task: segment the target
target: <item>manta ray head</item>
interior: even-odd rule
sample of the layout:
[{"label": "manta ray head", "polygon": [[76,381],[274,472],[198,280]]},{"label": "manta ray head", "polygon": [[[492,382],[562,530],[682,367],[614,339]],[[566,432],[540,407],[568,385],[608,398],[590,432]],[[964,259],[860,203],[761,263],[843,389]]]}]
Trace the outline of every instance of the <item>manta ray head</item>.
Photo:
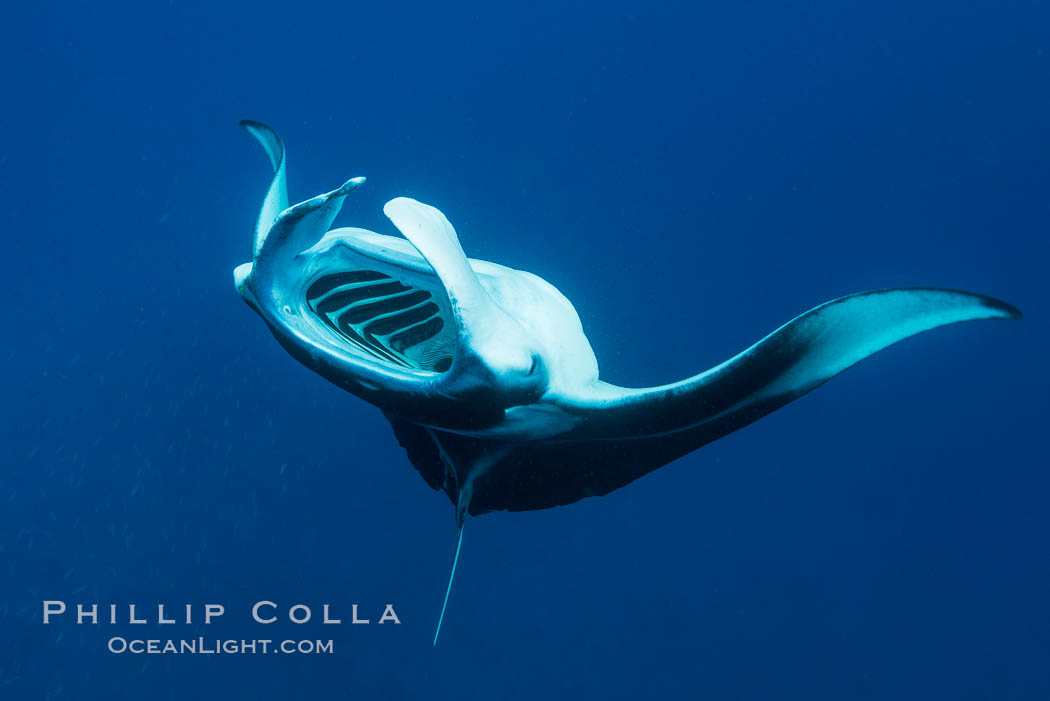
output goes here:
[{"label": "manta ray head", "polygon": [[455,396],[474,402],[484,402],[501,409],[532,404],[540,400],[549,387],[549,375],[544,357],[532,338],[519,322],[501,309],[493,309],[486,315],[489,319],[479,336],[472,327],[461,328],[460,332],[466,342],[459,344],[453,365],[455,372],[450,378],[448,390]]},{"label": "manta ray head", "polygon": [[[290,207],[286,195],[284,148],[277,136],[263,126],[251,122],[244,126],[266,147],[275,175],[257,220],[251,262],[236,267],[233,280],[241,297],[264,318],[274,335],[296,359],[330,380],[393,414],[439,426],[500,422],[505,410],[539,402],[552,386],[551,367],[558,365],[558,347],[549,338],[565,330],[551,328],[551,320],[572,307],[554,288],[533,275],[483,261],[468,260],[450,223],[440,211],[410,199],[397,197],[383,209],[405,238],[352,227],[329,229],[346,196],[365,181],[356,177],[336,190]],[[569,325],[587,344],[573,309]],[[553,314],[547,308],[552,299],[557,309]]]}]

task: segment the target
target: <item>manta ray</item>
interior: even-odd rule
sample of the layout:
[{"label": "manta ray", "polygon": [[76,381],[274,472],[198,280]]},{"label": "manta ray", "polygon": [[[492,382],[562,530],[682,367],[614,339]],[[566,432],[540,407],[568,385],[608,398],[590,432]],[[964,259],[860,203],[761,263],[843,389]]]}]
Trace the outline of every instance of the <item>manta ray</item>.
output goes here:
[{"label": "manta ray", "polygon": [[274,174],[255,222],[251,261],[234,269],[236,289],[293,357],[325,379],[383,410],[408,458],[429,486],[446,494],[454,506],[458,537],[452,567],[434,639],[436,645],[461,549],[464,519],[496,510],[518,511],[550,508],[609,493],[674,460],[747,425],[807,393],[858,362],[903,339],[940,326],[970,320],[1020,318],[1021,312],[1003,301],[976,293],[934,288],[883,289],[840,297],[803,313],[723,363],[691,377],[658,387],[626,388],[600,380],[596,358],[572,303],[551,284],[531,273],[466,256],[451,222],[437,208],[402,196],[388,202],[382,210],[404,237],[384,235],[360,228],[330,228],[347,195],[366,181],[360,176],[334,190],[290,207],[287,193],[285,147],[275,131],[260,122],[245,121],[240,124],[263,145]]}]

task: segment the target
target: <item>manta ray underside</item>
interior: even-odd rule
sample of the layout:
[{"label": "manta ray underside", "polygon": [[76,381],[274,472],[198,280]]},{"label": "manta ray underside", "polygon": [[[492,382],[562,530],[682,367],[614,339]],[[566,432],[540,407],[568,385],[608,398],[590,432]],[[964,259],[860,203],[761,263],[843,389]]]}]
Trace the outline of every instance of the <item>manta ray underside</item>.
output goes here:
[{"label": "manta ray underside", "polygon": [[556,288],[535,275],[465,256],[453,227],[439,210],[406,197],[389,201],[383,209],[404,238],[353,228],[329,229],[344,200],[365,179],[356,177],[334,191],[288,207],[284,146],[274,131],[260,122],[241,123],[264,147],[275,173],[256,221],[251,260],[233,273],[239,294],[262,316],[279,342],[302,364],[384,412],[413,465],[432,488],[443,490],[454,504],[460,539],[466,514],[543,509],[610,492],[793,401],[863,359],[896,342],[926,330],[961,321],[1020,318],[1020,311],[1006,303],[980,294],[933,288],[890,289],[856,294],[830,301],[802,314],[724,363],[685,380],[658,387],[631,390],[599,380],[596,359],[573,306]]}]

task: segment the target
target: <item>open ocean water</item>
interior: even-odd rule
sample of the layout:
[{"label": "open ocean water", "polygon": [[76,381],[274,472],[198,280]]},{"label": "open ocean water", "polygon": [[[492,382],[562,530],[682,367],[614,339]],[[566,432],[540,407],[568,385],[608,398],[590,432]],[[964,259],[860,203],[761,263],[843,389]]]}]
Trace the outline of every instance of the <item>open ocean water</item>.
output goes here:
[{"label": "open ocean water", "polygon": [[[0,699],[851,699],[1050,699],[1050,488],[1048,330],[1050,239],[1050,8],[1044,2],[402,3],[192,3],[7,2],[0,11],[2,259],[0,449]],[[1024,310],[1021,322],[974,322],[935,330],[892,347],[775,414],[605,497],[547,511],[489,514],[469,521],[439,645],[430,645],[456,540],[453,506],[418,477],[379,411],[329,384],[290,358],[234,291],[231,269],[249,260],[252,224],[271,173],[259,147],[236,126],[243,117],[271,123],[286,141],[292,203],[366,175],[337,222],[394,234],[381,205],[402,194],[439,206],[455,224],[468,255],[540,274],[575,303],[607,381],[638,387],[677,380],[719,363],[803,311],[842,294],[888,286],[943,286],[991,294]],[[323,654],[117,654],[106,649],[112,637],[333,640]],[[191,624],[158,625],[156,604],[193,608]],[[274,601],[281,621],[265,627],[250,620],[253,602]],[[74,604],[100,604],[100,623],[76,625]],[[43,601],[66,601],[71,611],[43,625]],[[293,605],[309,606],[314,618],[299,626],[285,619]],[[224,604],[226,614],[204,626],[204,605]],[[388,602],[401,623],[377,625]],[[320,624],[324,603],[343,625]],[[128,624],[129,603],[150,622]],[[108,604],[118,604],[121,623],[108,624]],[[370,625],[350,624],[353,603]]]}]

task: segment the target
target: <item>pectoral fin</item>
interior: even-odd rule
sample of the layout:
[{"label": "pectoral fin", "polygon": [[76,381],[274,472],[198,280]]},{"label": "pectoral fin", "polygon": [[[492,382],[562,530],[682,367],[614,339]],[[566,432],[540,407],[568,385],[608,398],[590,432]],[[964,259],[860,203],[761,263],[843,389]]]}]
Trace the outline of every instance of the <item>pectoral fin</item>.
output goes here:
[{"label": "pectoral fin", "polygon": [[856,294],[830,301],[797,317],[746,350],[714,368],[678,383],[646,389],[630,389],[599,383],[584,403],[564,407],[574,413],[583,412],[591,419],[577,436],[628,438],[662,435],[697,429],[714,422],[739,428],[821,385],[854,364],[903,339],[934,328],[963,321],[983,319],[1019,319],[1021,312],[1005,302],[979,294],[934,288],[887,289]]}]

